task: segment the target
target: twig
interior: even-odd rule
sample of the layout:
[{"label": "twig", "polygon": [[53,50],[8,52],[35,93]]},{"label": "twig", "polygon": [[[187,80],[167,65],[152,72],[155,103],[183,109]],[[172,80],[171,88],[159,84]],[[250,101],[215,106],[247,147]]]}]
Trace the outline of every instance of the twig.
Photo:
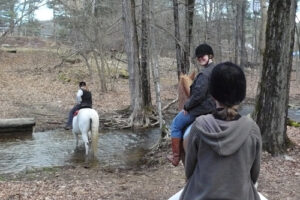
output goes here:
[{"label": "twig", "polygon": [[170,107],[172,105],[178,101],[178,95],[176,99],[175,99],[164,107],[163,108],[162,110],[164,111]]}]

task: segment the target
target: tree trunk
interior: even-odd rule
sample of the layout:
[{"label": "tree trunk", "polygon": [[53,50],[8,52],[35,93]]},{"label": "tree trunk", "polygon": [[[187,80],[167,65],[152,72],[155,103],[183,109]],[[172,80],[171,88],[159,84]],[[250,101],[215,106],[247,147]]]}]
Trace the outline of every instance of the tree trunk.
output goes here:
[{"label": "tree trunk", "polygon": [[129,119],[130,120],[130,124],[133,128],[137,127],[141,127],[148,126],[150,123],[149,119],[146,115],[145,111],[145,107],[143,104],[142,93],[142,89],[141,70],[139,60],[139,48],[138,42],[136,21],[135,14],[135,0],[126,1],[128,0],[122,0],[122,7],[124,23],[124,27],[125,49],[127,54],[128,60],[128,69],[130,78],[129,88],[130,86],[131,103],[131,107],[132,111],[131,115]]},{"label": "tree trunk", "polygon": [[182,51],[181,47],[179,43],[179,41],[181,41],[180,33],[179,20],[178,4],[178,0],[173,0],[174,19],[175,32],[175,36],[176,40],[175,39],[176,45],[176,51],[177,69],[177,76],[179,81],[180,72],[181,73],[184,69],[183,61],[182,58]]},{"label": "tree trunk", "polygon": [[209,40],[208,39],[208,11],[207,4],[207,0],[203,0],[204,7],[204,11],[205,25],[204,40],[205,41]]},{"label": "tree trunk", "polygon": [[235,27],[235,40],[234,61],[237,64],[239,64],[240,41],[240,37],[241,23],[240,24],[241,18],[241,0],[237,0],[236,2],[235,11],[236,15],[235,20],[236,20]]},{"label": "tree trunk", "polygon": [[241,26],[240,33],[240,37],[241,43],[240,41],[241,47],[240,65],[240,66],[243,70],[246,65],[248,61],[248,55],[246,49],[245,43],[246,43],[245,23],[246,8],[247,0],[241,0],[241,16],[240,24],[241,22],[240,28]]},{"label": "tree trunk", "polygon": [[135,19],[133,19],[135,16],[135,8],[133,12],[132,9],[132,0],[128,1],[127,0],[123,0],[122,3],[123,23],[124,29],[125,49],[128,59],[129,84],[129,86],[131,101],[130,99],[131,110],[133,110],[133,108],[135,100],[135,94],[136,88],[134,87],[139,87],[135,85],[135,76],[136,70],[134,69],[138,68],[139,64],[139,56],[137,39],[137,35],[135,27]]},{"label": "tree trunk", "polygon": [[189,72],[190,66],[190,50],[192,39],[193,18],[194,12],[194,8],[195,0],[186,0],[185,3],[186,3],[185,22],[185,38],[186,36],[185,43],[185,48],[183,54],[183,64],[184,66],[182,70],[183,73],[186,74]]},{"label": "tree trunk", "polygon": [[298,51],[298,55],[296,55],[298,63],[297,61],[296,63],[296,82],[299,86],[300,84],[300,63],[299,65],[300,59],[300,35],[298,27],[296,27],[297,43],[298,49],[297,53]]},{"label": "tree trunk", "polygon": [[292,54],[294,41],[295,29],[296,0],[270,0],[269,4],[267,25],[266,32],[266,41],[267,45],[264,53],[263,66],[260,88],[260,92],[257,96],[255,110],[253,114],[261,130],[263,141],[263,147],[269,152],[274,155],[278,154],[286,150],[287,144],[286,125],[288,110],[290,79],[292,64]]},{"label": "tree trunk", "polygon": [[105,77],[105,72],[104,68],[103,63],[100,65],[102,66],[100,66],[98,61],[96,52],[94,50],[93,54],[95,61],[97,69],[98,75],[100,81],[101,89],[102,92],[107,92],[107,89]]},{"label": "tree trunk", "polygon": [[[156,100],[157,110],[159,115],[159,119],[160,129],[162,130],[163,121],[162,114],[162,106],[160,92],[160,82],[159,63],[158,56],[159,54],[157,49],[157,45],[156,38],[158,38],[153,26],[152,25],[150,29],[151,41],[151,56],[152,74],[154,82],[155,88]],[[152,9],[151,12],[151,17],[153,24],[156,24],[155,21],[154,15]],[[151,10],[153,7],[153,1],[155,0],[151,0]]]},{"label": "tree trunk", "polygon": [[142,88],[143,106],[150,107],[152,106],[151,101],[150,80],[149,51],[149,21],[150,23],[149,16],[149,0],[142,0],[142,19],[141,26],[142,26],[141,33],[141,72]]},{"label": "tree trunk", "polygon": [[217,48],[215,50],[216,53],[215,58],[216,63],[218,63],[222,61],[222,36],[221,38],[222,30],[222,9],[221,11],[222,7],[222,3],[218,1],[217,4],[217,29],[216,27],[217,31]]},{"label": "tree trunk", "polygon": [[267,0],[260,0],[261,12],[261,21],[260,25],[259,42],[259,61],[260,63],[259,68],[260,74],[261,76],[262,65],[263,59],[263,55],[265,50],[266,44],[266,28],[268,13],[267,13],[268,11]]},{"label": "tree trunk", "polygon": [[9,3],[9,25],[10,33],[13,33],[14,32],[15,22],[16,14],[14,8],[15,10],[15,6],[16,2],[15,0],[11,0]]}]

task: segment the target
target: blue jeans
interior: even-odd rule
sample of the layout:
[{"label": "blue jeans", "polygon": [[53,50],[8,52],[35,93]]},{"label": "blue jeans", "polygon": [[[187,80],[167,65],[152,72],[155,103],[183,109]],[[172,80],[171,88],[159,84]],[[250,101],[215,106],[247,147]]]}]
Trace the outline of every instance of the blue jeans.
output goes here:
[{"label": "blue jeans", "polygon": [[74,106],[69,113],[68,118],[68,120],[66,126],[72,127],[72,122],[74,113],[78,110],[80,109],[80,104],[78,104]]},{"label": "blue jeans", "polygon": [[194,121],[196,117],[192,115],[188,114],[185,115],[183,111],[180,111],[173,120],[171,126],[171,137],[174,138],[183,138],[184,130]]}]

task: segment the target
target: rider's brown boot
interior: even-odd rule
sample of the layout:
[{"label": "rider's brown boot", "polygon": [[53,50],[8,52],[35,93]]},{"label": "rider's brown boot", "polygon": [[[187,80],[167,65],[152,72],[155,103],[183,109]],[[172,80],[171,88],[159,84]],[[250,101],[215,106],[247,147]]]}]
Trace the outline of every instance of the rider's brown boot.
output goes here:
[{"label": "rider's brown boot", "polygon": [[174,154],[167,156],[167,157],[170,162],[175,166],[177,166],[179,164],[181,156],[182,144],[182,139],[180,138],[172,138],[172,153]]}]

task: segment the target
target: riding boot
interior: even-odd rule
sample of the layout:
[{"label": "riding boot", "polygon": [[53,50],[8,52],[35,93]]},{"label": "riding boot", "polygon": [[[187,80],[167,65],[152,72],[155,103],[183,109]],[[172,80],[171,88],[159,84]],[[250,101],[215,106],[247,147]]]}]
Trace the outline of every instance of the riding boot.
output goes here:
[{"label": "riding boot", "polygon": [[167,156],[167,157],[170,162],[175,166],[177,166],[179,163],[181,158],[182,144],[182,139],[180,138],[172,138],[172,153],[174,154]]},{"label": "riding boot", "polygon": [[181,153],[180,157],[183,164],[184,167],[185,165],[185,152],[182,144],[181,147]]}]

